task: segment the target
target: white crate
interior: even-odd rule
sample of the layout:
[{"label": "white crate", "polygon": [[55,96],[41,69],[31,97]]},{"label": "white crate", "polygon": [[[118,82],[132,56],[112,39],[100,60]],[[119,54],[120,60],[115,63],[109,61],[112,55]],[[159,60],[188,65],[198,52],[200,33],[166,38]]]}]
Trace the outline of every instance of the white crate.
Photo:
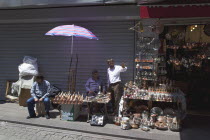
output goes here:
[{"label": "white crate", "polygon": [[74,121],[79,117],[80,113],[81,105],[67,104],[62,104],[61,107],[61,120],[72,121]]}]

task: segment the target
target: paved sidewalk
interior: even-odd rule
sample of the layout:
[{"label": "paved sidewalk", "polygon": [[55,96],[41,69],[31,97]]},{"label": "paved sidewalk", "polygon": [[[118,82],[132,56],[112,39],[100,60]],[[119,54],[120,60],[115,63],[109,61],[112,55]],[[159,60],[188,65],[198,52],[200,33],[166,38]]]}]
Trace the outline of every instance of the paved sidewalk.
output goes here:
[{"label": "paved sidewalk", "polygon": [[[16,124],[12,123],[0,122],[0,140],[109,140],[113,139],[113,137],[107,136],[102,136],[93,134],[89,134],[78,132],[69,131],[65,130],[61,130],[50,128],[46,128],[28,125]],[[127,140],[125,139],[120,139],[123,140]]]},{"label": "paved sidewalk", "polygon": [[[27,120],[26,117],[28,115],[27,108],[23,107],[21,107],[17,104],[13,103],[3,103],[5,104],[0,104],[0,121],[4,121],[11,122],[8,124],[17,124],[27,126],[31,126],[38,127],[43,129],[47,129],[50,128],[55,130],[58,131],[62,130],[63,131],[67,131],[70,133],[82,133],[88,135],[96,135],[102,137],[102,138],[108,136],[112,139],[143,139],[170,140],[186,140],[191,140],[199,138],[200,139],[204,140],[210,136],[209,132],[210,128],[209,127],[210,125],[205,126],[205,117],[203,121],[204,126],[199,126],[197,129],[191,122],[194,118],[192,117],[186,122],[185,126],[186,126],[181,133],[177,132],[165,131],[160,131],[155,129],[148,132],[145,132],[139,129],[123,130],[119,129],[121,128],[112,124],[107,124],[103,127],[96,127],[92,126],[84,121],[69,122],[60,120],[58,111],[52,111],[51,114],[53,118],[49,120],[47,120],[44,118],[39,118],[31,119]],[[4,137],[6,136],[0,134],[0,138]],[[202,130],[202,127],[206,128]]]}]

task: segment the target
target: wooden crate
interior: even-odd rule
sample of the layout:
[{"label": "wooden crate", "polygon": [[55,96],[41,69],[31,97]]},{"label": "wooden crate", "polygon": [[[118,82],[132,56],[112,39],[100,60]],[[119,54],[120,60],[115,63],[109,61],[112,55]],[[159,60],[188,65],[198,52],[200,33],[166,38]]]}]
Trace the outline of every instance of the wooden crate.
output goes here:
[{"label": "wooden crate", "polygon": [[17,81],[18,80],[7,80],[6,85],[6,94],[5,95],[6,99],[13,102],[18,101],[18,95],[16,95],[18,94],[14,95],[11,93],[12,89],[11,88],[13,83]]},{"label": "wooden crate", "polygon": [[27,89],[21,88],[21,91],[19,97],[19,105],[22,106],[27,107],[27,103],[26,103],[29,98],[31,98],[31,96],[30,89]]},{"label": "wooden crate", "polygon": [[43,102],[37,102],[35,106],[36,114],[38,116],[42,116],[46,115],[45,108],[45,106]]},{"label": "wooden crate", "polygon": [[72,121],[74,121],[79,117],[80,113],[81,105],[66,104],[62,104],[61,107],[61,120]]}]

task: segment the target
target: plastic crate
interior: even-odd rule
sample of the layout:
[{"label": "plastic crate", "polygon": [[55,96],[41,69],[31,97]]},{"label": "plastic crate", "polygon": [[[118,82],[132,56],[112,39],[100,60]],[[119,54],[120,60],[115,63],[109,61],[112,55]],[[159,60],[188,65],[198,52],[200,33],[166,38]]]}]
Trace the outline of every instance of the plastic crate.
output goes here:
[{"label": "plastic crate", "polygon": [[61,120],[70,121],[74,121],[79,117],[80,113],[81,105],[67,104],[62,104],[61,107]]}]

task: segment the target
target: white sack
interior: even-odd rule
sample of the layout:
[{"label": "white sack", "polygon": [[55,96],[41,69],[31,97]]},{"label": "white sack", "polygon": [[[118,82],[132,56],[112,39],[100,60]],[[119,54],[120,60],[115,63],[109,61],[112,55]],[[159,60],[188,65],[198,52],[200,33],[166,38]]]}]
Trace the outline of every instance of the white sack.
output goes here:
[{"label": "white sack", "polygon": [[37,58],[36,58],[29,56],[24,56],[23,62],[20,66],[19,64],[19,76],[29,76],[27,75],[36,76],[38,73]]},{"label": "white sack", "polygon": [[27,64],[28,63],[24,63],[20,65],[19,64],[18,70],[19,68],[19,74],[22,78],[22,76],[26,76],[30,75],[35,76],[38,74],[38,70],[37,65]]}]

